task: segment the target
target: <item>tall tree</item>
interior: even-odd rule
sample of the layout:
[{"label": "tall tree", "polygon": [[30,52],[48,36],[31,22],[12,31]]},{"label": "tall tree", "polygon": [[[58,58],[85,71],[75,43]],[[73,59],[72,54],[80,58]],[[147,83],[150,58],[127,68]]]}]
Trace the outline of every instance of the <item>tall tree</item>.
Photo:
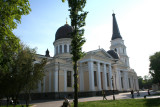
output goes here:
[{"label": "tall tree", "polygon": [[19,46],[19,42],[20,40],[14,35],[12,31],[17,27],[17,24],[21,22],[21,16],[23,15],[27,15],[31,11],[29,1],[27,0],[0,0],[0,69],[1,73],[0,78],[4,75],[1,75],[5,72],[9,71],[10,66],[13,62],[12,58],[15,52],[17,52]]},{"label": "tall tree", "polygon": [[[71,33],[72,37],[71,46],[71,54],[73,55],[72,59],[73,63],[74,77],[74,107],[78,107],[78,78],[77,80],[78,76],[78,60],[79,60],[84,56],[84,52],[82,52],[82,47],[85,42],[85,40],[83,36],[84,34],[84,29],[81,27],[85,26],[85,20],[88,12],[84,12],[83,10],[84,6],[85,8],[86,0],[68,0],[69,9],[70,13],[71,25],[73,28],[73,32]],[[62,0],[62,2],[65,2],[65,0]]]},{"label": "tall tree", "polygon": [[21,49],[19,49],[18,53],[15,58],[15,63],[12,68],[13,68],[12,73],[13,71],[13,77],[15,78],[13,82],[14,84],[13,91],[15,98],[16,99],[21,91],[23,91],[25,92],[26,100],[26,106],[30,105],[29,104],[30,93],[32,89],[33,90],[37,88],[37,86],[38,82],[42,80],[44,75],[44,67],[46,63],[47,60],[46,59],[42,59],[42,60],[38,62],[34,60],[37,58],[36,54],[36,50],[34,49],[32,49],[27,46],[21,45]]},{"label": "tall tree", "polygon": [[150,56],[149,58],[150,62],[150,69],[149,67],[150,71],[149,73],[152,75],[153,79],[154,84],[155,83],[159,83],[160,85],[160,52],[156,52],[155,54]]},{"label": "tall tree", "polygon": [[138,76],[138,78],[139,88],[142,89],[143,87],[143,78],[140,76]]},{"label": "tall tree", "polygon": [[[21,22],[21,16],[23,15],[27,15],[31,11],[30,7],[29,0],[0,0],[0,86],[2,86],[5,82],[7,83],[11,83],[8,81],[12,79],[11,70],[12,63],[13,65],[14,63],[13,59],[14,55],[18,52],[18,48],[20,47],[19,41],[20,42],[19,38],[18,38],[14,35],[12,31],[17,27],[17,24]],[[6,94],[2,88],[0,88],[0,94],[2,98],[4,94]],[[6,88],[10,86],[8,84]],[[11,91],[7,92],[8,93]]]},{"label": "tall tree", "polygon": [[10,67],[14,62],[13,63],[13,58],[14,54],[17,52],[19,45],[20,47],[19,42],[21,40],[14,35],[12,31],[17,27],[17,24],[21,22],[21,16],[23,15],[27,15],[31,11],[29,1],[27,0],[0,0],[0,84],[2,83],[2,79],[6,74],[6,73],[10,71]]}]

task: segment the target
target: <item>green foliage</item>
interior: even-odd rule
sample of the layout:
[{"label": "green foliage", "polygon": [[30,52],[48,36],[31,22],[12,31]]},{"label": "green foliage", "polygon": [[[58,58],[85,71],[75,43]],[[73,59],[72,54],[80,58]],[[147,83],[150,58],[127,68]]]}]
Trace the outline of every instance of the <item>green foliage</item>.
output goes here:
[{"label": "green foliage", "polygon": [[146,75],[142,78],[141,76],[138,76],[139,88],[141,89],[145,88],[143,89],[148,89],[152,88],[153,80],[152,78]]},{"label": "green foliage", "polygon": [[142,89],[143,88],[143,84],[142,81],[143,83],[143,78],[140,76],[138,76],[139,89]]},{"label": "green foliage", "polygon": [[154,55],[150,56],[149,61],[150,59],[150,72],[148,72],[152,75],[153,79],[153,82],[156,83],[160,83],[160,52],[156,52]]},{"label": "green foliage", "polygon": [[12,31],[17,27],[17,24],[21,22],[21,16],[24,15],[28,15],[31,10],[29,6],[30,6],[29,1],[27,0],[0,0],[0,70],[1,72],[5,72],[9,71],[9,66],[11,62],[12,64],[12,58],[15,52],[17,52],[19,45],[19,39],[14,35]]},{"label": "green foliage", "polygon": [[21,16],[24,15],[28,15],[31,10],[29,6],[30,6],[29,1],[27,0],[0,0],[0,84],[2,83],[2,79],[7,76],[8,76],[11,70],[10,67],[14,64],[13,59],[14,55],[17,53],[18,49],[20,46],[19,42],[20,42],[19,38],[18,38],[14,35],[12,31],[17,27],[17,24],[21,22]]},{"label": "green foliage", "polygon": [[26,96],[26,100],[29,100],[29,97],[28,97],[31,91],[32,90],[36,89],[38,85],[37,85],[39,81],[41,81],[43,79],[44,73],[44,67],[47,61],[46,59],[42,59],[42,60],[38,62],[34,60],[38,57],[36,55],[36,51],[35,49],[31,49],[27,46],[22,45],[21,47],[22,47],[19,51],[17,56],[15,58],[15,65],[12,67],[14,68],[13,72],[15,72],[12,74],[17,74],[17,76],[15,80],[17,87],[14,88],[16,89],[14,93],[20,94],[19,93],[20,91],[24,91],[25,92],[27,97]]},{"label": "green foliage", "polygon": [[[32,89],[33,90],[38,87],[37,86],[38,82],[42,80],[44,75],[44,67],[47,61],[46,59],[43,59],[37,63],[35,63],[35,59],[37,58],[36,54],[36,50],[34,49],[32,49],[27,46],[21,45],[21,48],[19,48],[18,53],[15,53],[13,58],[13,62],[14,62],[10,67],[10,72],[8,72],[0,79],[4,82],[1,82],[0,87],[1,85],[0,92],[1,98],[4,97],[12,97],[16,100],[19,94],[19,93],[23,91],[24,92],[28,95]],[[28,101],[28,96],[27,99]]]},{"label": "green foliage", "polygon": [[20,40],[14,35],[12,31],[17,27],[17,24],[21,22],[21,16],[23,15],[27,15],[31,11],[29,1],[27,0],[0,0],[0,87],[1,85],[0,92],[0,97],[7,96],[8,96],[13,93],[12,92],[12,91],[14,76],[12,72],[12,67],[14,64],[14,58],[17,53],[19,48],[20,48]]},{"label": "green foliage", "polygon": [[[74,106],[77,107],[78,105],[78,87],[77,83],[78,84],[77,78],[78,66],[77,68],[78,64],[78,60],[79,60],[84,56],[84,52],[82,52],[82,47],[85,42],[85,40],[83,36],[84,34],[84,29],[81,27],[85,26],[85,20],[88,12],[84,12],[83,10],[84,6],[85,8],[86,0],[68,0],[69,9],[70,13],[71,25],[73,28],[73,32],[71,34],[72,39],[71,44],[71,54],[73,55],[72,59],[73,61],[74,77],[74,88],[75,92],[74,99]],[[66,0],[62,0],[63,3]]]},{"label": "green foliage", "polygon": [[[130,99],[116,100],[112,101],[114,100],[109,100],[105,101],[107,100],[99,101],[95,101],[85,102],[81,102],[77,105],[79,105],[79,107],[153,107],[157,106],[155,107],[160,107],[160,99],[158,98],[156,99]],[[70,106],[73,107],[73,105]]]}]

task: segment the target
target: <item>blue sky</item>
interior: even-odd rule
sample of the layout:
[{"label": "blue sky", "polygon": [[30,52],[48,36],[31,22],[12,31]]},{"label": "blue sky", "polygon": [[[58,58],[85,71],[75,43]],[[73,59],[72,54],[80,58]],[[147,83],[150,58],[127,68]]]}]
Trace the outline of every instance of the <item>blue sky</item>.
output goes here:
[{"label": "blue sky", "polygon": [[[130,66],[135,69],[138,75],[144,76],[148,74],[149,62],[149,56],[156,52],[160,50],[159,45],[160,44],[159,40],[160,34],[159,30],[160,20],[160,5],[159,7],[160,1],[158,0],[87,0],[86,6],[84,10],[89,12],[86,19],[85,34],[86,42],[83,47],[83,50],[87,52],[88,51],[94,50],[99,48],[99,46],[107,51],[109,50],[112,33],[112,17],[113,9],[116,17],[119,27],[121,35],[127,48],[127,53],[130,58]],[[53,56],[54,50],[53,43],[55,39],[55,34],[58,28],[62,26],[66,23],[66,17],[68,18],[68,22],[70,25],[68,6],[67,2],[64,3],[60,0],[30,0],[30,4],[32,10],[29,15],[22,17],[22,22],[18,26],[18,27],[14,32],[21,40],[23,42],[28,45],[32,48],[37,47],[37,53],[44,55],[47,48],[49,49],[51,57]]]}]

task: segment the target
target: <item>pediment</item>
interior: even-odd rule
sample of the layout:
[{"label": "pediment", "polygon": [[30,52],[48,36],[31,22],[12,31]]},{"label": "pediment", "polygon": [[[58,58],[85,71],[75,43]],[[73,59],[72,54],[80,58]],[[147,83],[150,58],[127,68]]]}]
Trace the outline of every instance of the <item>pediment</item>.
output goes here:
[{"label": "pediment", "polygon": [[95,56],[103,58],[112,58],[106,51],[102,49],[97,49],[99,50],[92,51],[88,53],[93,55],[91,56]]}]

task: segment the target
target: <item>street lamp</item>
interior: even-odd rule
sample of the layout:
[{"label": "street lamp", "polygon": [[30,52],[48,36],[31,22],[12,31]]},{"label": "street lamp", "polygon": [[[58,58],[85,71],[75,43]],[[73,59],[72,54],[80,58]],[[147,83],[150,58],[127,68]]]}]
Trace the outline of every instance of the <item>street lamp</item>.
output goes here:
[{"label": "street lamp", "polygon": [[113,100],[115,100],[114,91],[114,86],[113,75],[111,79],[112,79],[113,93]]}]

